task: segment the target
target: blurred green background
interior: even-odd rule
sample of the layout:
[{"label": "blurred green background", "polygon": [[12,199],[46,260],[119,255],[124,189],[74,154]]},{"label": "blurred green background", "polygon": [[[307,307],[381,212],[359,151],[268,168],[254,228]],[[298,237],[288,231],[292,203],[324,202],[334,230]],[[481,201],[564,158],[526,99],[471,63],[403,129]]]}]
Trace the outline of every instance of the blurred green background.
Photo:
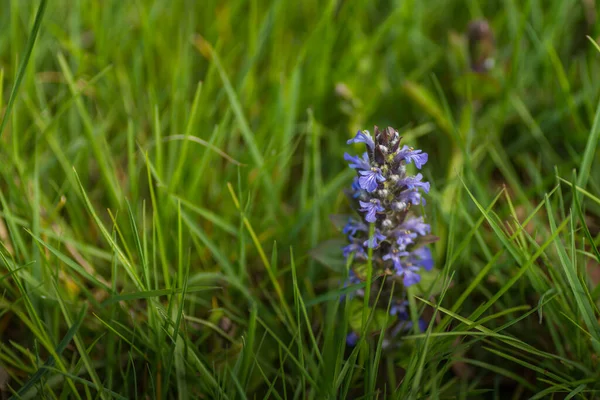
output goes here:
[{"label": "blurred green background", "polygon": [[[79,397],[202,398],[328,398],[388,396],[399,383],[397,398],[472,396],[499,396],[507,390],[517,398],[556,392],[585,394],[597,387],[597,282],[585,270],[598,271],[597,245],[600,177],[597,166],[599,67],[597,7],[594,1],[311,1],[65,1],[48,1],[35,44],[0,141],[0,263],[6,275],[1,281],[0,359],[12,390],[28,386],[28,396]],[[445,288],[442,306],[450,311],[430,327],[441,335],[413,338],[402,354],[380,355],[377,340],[344,357],[343,339],[349,316],[337,317],[340,284],[346,273],[339,249],[341,235],[328,217],[350,211],[343,191],[353,175],[342,160],[347,140],[359,129],[372,129],[374,125],[402,130],[405,143],[430,153],[423,173],[433,186],[425,211],[439,239],[434,256]],[[5,110],[28,45],[40,1],[0,0],[0,106]],[[500,332],[514,338],[518,351],[504,353]],[[581,189],[581,210],[571,201],[574,178]],[[485,337],[467,335],[485,317]],[[50,357],[56,364],[34,375]],[[433,311],[419,301],[419,313]],[[479,33],[468,25],[479,20]]]}]

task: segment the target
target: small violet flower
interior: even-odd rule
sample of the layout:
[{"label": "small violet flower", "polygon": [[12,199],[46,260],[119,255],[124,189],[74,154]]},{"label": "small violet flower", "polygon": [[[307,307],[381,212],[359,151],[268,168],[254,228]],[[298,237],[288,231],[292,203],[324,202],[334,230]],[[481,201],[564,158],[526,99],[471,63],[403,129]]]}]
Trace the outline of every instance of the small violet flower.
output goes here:
[{"label": "small violet flower", "polygon": [[374,192],[378,187],[378,182],[382,182],[386,180],[383,176],[380,169],[376,167],[372,167],[371,169],[367,170],[360,170],[359,173],[361,175],[359,178],[359,183],[360,187],[368,192]]},{"label": "small violet flower", "polygon": [[422,266],[425,270],[430,271],[433,267],[434,262],[433,261],[430,249],[427,247],[422,247],[412,251],[412,259],[411,260],[413,264]]},{"label": "small violet flower", "polygon": [[346,259],[351,253],[355,253],[355,257],[362,258],[367,258],[367,255],[363,246],[357,243],[351,243],[343,248],[343,255]]},{"label": "small violet flower", "polygon": [[401,193],[400,199],[404,202],[409,202],[413,204],[414,205],[419,205],[422,199],[424,206],[426,205],[425,199],[423,199],[419,191],[415,189],[411,189],[413,190],[407,190]]},{"label": "small violet flower", "polygon": [[371,248],[376,248],[379,244],[379,243],[387,238],[386,236],[382,234],[377,230],[374,233],[373,237],[368,239],[363,242],[363,246],[365,246]]},{"label": "small violet flower", "polygon": [[405,229],[401,229],[395,232],[396,238],[396,244],[397,242],[399,248],[401,249],[405,249],[408,245],[412,244],[417,237],[417,233]]},{"label": "small violet flower", "polygon": [[[346,288],[352,285],[356,285],[361,283],[360,279],[357,277],[353,270],[350,270],[349,273],[347,280],[344,283],[343,288]],[[352,298],[354,296],[355,292],[350,292],[348,295],[349,298]],[[343,294],[340,297],[340,301],[343,301],[346,296],[347,295]]]},{"label": "small violet flower", "polygon": [[413,265],[403,266],[403,268],[399,271],[397,271],[397,275],[403,277],[403,284],[407,287],[419,283],[422,277],[418,274],[419,268]]},{"label": "small violet flower", "polygon": [[358,177],[354,177],[351,187],[352,191],[352,197],[354,198],[359,198],[362,192],[362,189],[359,184],[359,179]]},{"label": "small violet flower", "polygon": [[417,218],[411,218],[405,221],[401,226],[402,229],[409,231],[413,231],[422,236],[427,235],[430,231],[430,225],[423,222],[422,216]]},{"label": "small violet flower", "polygon": [[402,320],[406,320],[409,319],[409,315],[407,309],[409,304],[407,300],[401,301],[403,302],[393,304],[390,308],[390,315],[395,316]]},{"label": "small violet flower", "polygon": [[369,149],[373,150],[375,146],[375,144],[373,140],[368,131],[361,131],[359,130],[354,138],[347,141],[347,144],[360,143],[365,143],[369,148]]},{"label": "small violet flower", "polygon": [[363,158],[356,156],[352,156],[347,153],[344,154],[344,159],[349,162],[350,162],[349,167],[360,171],[361,170],[370,170],[371,166],[369,161],[368,154],[365,152],[362,157]]},{"label": "small violet flower", "polygon": [[372,223],[376,221],[376,213],[381,212],[385,210],[381,205],[381,201],[378,199],[372,199],[368,202],[359,201],[360,207],[361,205],[360,211],[366,213],[365,218],[366,222]]},{"label": "small violet flower", "polygon": [[[390,309],[390,314],[398,319],[398,323],[391,333],[391,337],[395,337],[402,332],[408,332],[413,328],[413,324],[410,318],[408,310],[409,302],[405,300],[398,303],[393,304]],[[418,320],[419,331],[423,332],[427,330],[427,323],[422,318]]]},{"label": "small violet flower", "polygon": [[352,347],[356,346],[357,342],[358,342],[359,338],[358,334],[356,332],[352,332],[348,334],[346,338],[346,342],[348,346]]},{"label": "small violet flower", "polygon": [[396,155],[395,158],[396,161],[404,160],[408,163],[414,162],[415,166],[420,170],[424,164],[428,162],[428,154],[421,151],[423,150],[415,150],[405,145]]},{"label": "small violet flower", "polygon": [[[399,318],[399,322],[397,326],[392,330],[391,336],[393,337],[397,336],[400,332],[406,332],[410,331],[413,327],[413,323],[407,318],[405,319]],[[427,330],[428,324],[422,318],[418,320],[419,331],[424,332]]]},{"label": "small violet flower", "polygon": [[342,231],[343,233],[349,235],[347,236],[352,237],[359,231],[368,231],[368,229],[366,225],[351,218],[349,218],[348,222],[344,227]]},{"label": "small violet flower", "polygon": [[392,260],[395,269],[397,274],[400,275],[402,274],[403,268],[401,257],[408,256],[409,254],[408,252],[404,251],[392,250],[390,253],[386,254],[381,258],[384,260]]},{"label": "small violet flower", "polygon": [[405,186],[409,189],[413,189],[418,188],[422,189],[425,193],[429,193],[430,187],[430,182],[422,182],[423,174],[419,173],[413,177],[409,176],[402,180],[397,183],[401,186]]}]

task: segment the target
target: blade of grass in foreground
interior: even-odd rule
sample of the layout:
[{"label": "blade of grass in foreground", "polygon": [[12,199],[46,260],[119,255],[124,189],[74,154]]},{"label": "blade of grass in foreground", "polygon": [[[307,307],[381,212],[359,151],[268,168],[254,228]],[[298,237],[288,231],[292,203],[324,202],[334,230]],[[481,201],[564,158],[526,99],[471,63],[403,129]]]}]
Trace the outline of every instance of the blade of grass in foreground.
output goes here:
[{"label": "blade of grass in foreground", "polygon": [[[292,283],[297,316],[298,331],[302,325],[301,320],[301,316],[304,316],[304,321],[311,343],[312,351],[318,362],[318,365],[323,365],[323,359],[318,342],[314,334],[311,321],[306,310],[306,306],[303,299],[299,286],[297,276],[297,270],[292,247],[290,247],[290,255],[292,275]],[[302,343],[302,335],[300,332],[297,336],[298,340],[298,345],[301,361],[303,360],[306,347]]]},{"label": "blade of grass in foreground", "polygon": [[[72,374],[64,372],[52,367],[46,367],[45,365],[44,370],[51,371],[57,374],[60,374],[73,381],[84,385],[88,387],[95,388],[94,383]],[[120,394],[110,390],[106,388],[101,388],[101,393],[111,396],[109,398],[113,399],[124,400],[129,400]]]},{"label": "blade of grass in foreground", "polygon": [[[571,289],[581,316],[585,322],[591,336],[593,347],[597,354],[600,354],[600,328],[598,324],[597,318],[589,301],[590,297],[586,287],[582,285],[576,270],[575,259],[570,260],[564,245],[557,235],[553,235],[555,246],[559,259],[564,271]],[[550,225],[553,233],[557,232],[556,222],[554,220],[552,207],[547,197],[546,203]],[[571,237],[573,241],[575,236],[574,229],[574,217],[571,213],[571,217],[564,222],[571,222]],[[574,248],[574,241],[572,245]]]},{"label": "blade of grass in foreground", "polygon": [[[433,324],[431,321],[427,328],[425,338],[421,348],[419,348],[420,353],[420,358],[414,376],[410,393],[413,396],[418,396],[420,384],[424,373],[426,357],[428,353],[431,343],[431,335],[433,328]],[[448,289],[453,276],[452,274],[446,281],[442,292],[439,297],[439,299],[434,307],[434,313],[430,321],[436,320],[439,304],[441,304],[446,295]],[[418,330],[418,321],[414,326]],[[413,305],[414,303],[414,294],[413,297]]]},{"label": "blade of grass in foreground", "polygon": [[[592,250],[595,256],[598,263],[600,263],[600,253],[595,243],[588,226],[587,225],[583,211],[581,206],[581,202],[578,194],[576,190],[577,186],[573,183],[571,186],[573,194],[573,200],[575,209],[580,220],[581,226]],[[574,181],[576,180],[574,175],[573,180]]]},{"label": "blade of grass in foreground", "polygon": [[[50,356],[44,365],[38,369],[38,370],[20,390],[10,399],[15,399],[23,397],[30,389],[36,385],[49,370],[48,368],[54,366],[55,360],[53,356]],[[83,321],[87,311],[87,303],[84,303],[84,305],[80,311],[80,313],[56,348],[56,354],[60,355],[65,349],[77,332]],[[77,391],[73,385],[72,381],[68,379],[68,381],[74,393],[78,398]]]},{"label": "blade of grass in foreground", "polygon": [[295,322],[280,285],[271,267],[271,265],[266,256],[261,244],[248,219],[242,209],[231,183],[228,183],[227,185],[235,205],[241,215],[243,222],[247,229],[254,243],[267,272],[273,286],[280,300],[283,309],[289,321],[288,322],[293,325]]},{"label": "blade of grass in foreground", "polygon": [[596,153],[596,151],[600,137],[600,101],[598,103],[593,123],[588,139],[579,170],[579,177],[577,181],[577,187],[585,188],[588,182],[592,163]]},{"label": "blade of grass in foreground", "polygon": [[102,235],[116,253],[120,262],[121,262],[127,273],[139,290],[145,290],[144,284],[138,275],[134,267],[130,262],[106,228],[97,214],[89,198],[86,193],[84,188],[75,169],[73,171],[80,190],[80,193],[88,211],[91,215],[96,223],[102,234]]},{"label": "blade of grass in foreground", "polygon": [[[90,376],[95,388],[101,395],[102,399],[109,399],[102,391],[103,386],[92,361],[90,355],[86,349],[84,342],[77,330],[73,336],[73,341],[78,352],[80,358],[79,362],[82,362],[87,374]],[[74,325],[74,323],[70,313],[69,308],[61,296],[59,290],[58,284],[55,280],[53,284],[57,300],[64,319],[67,325]],[[78,317],[83,319],[87,310],[87,304],[84,302],[83,312],[84,313]]]}]

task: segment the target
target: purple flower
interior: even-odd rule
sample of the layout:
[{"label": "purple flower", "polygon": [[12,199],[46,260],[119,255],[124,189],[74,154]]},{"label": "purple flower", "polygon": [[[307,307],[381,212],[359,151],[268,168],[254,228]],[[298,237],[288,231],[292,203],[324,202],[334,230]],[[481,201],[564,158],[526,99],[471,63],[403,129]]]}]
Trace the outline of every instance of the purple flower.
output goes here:
[{"label": "purple flower", "polygon": [[367,152],[363,153],[362,158],[361,158],[357,156],[352,156],[347,153],[344,154],[344,160],[348,161],[350,162],[349,167],[354,169],[361,170],[370,170],[371,168],[370,163]]},{"label": "purple flower", "polygon": [[361,245],[357,243],[352,243],[342,248],[344,254],[343,255],[346,259],[351,253],[355,253],[355,257],[365,258],[368,256],[367,255],[362,245]]},{"label": "purple flower", "polygon": [[413,239],[414,239],[418,236],[417,233],[405,229],[401,229],[394,232],[397,238],[396,242],[401,249],[407,248],[406,247],[406,246],[413,243]]},{"label": "purple flower", "polygon": [[375,144],[368,131],[361,131],[359,130],[354,138],[347,141],[347,144],[358,143],[365,143],[372,151],[374,148]]},{"label": "purple flower", "polygon": [[386,180],[381,173],[380,169],[376,167],[373,167],[368,170],[359,170],[359,174],[361,175],[359,179],[359,184],[361,188],[367,190],[367,192],[372,192],[376,190],[378,186],[378,182],[382,182]]},{"label": "purple flower", "polygon": [[[397,335],[402,332],[406,332],[410,331],[413,327],[413,325],[412,321],[408,320],[409,319],[403,320],[401,318],[401,322],[396,326],[392,332],[391,336],[394,337]],[[423,332],[427,330],[427,324],[423,319],[419,319],[418,321],[418,325],[421,332]]]},{"label": "purple flower", "polygon": [[[344,283],[343,288],[347,288],[351,285],[356,285],[361,283],[360,279],[358,278],[352,269],[350,269],[349,274],[347,279]],[[342,294],[340,297],[340,301],[343,301],[346,296],[346,294]],[[354,290],[353,292],[348,293],[349,298],[352,298],[354,294]]]},{"label": "purple flower", "polygon": [[379,230],[375,230],[373,237],[368,239],[369,240],[364,241],[363,246],[366,246],[372,248],[376,248],[381,241],[386,239],[387,237],[379,232]]},{"label": "purple flower", "polygon": [[410,255],[409,254],[409,253],[405,251],[400,251],[396,249],[395,249],[390,252],[391,253],[386,254],[381,258],[384,260],[392,260],[395,269],[397,274],[401,275],[404,267],[403,266],[401,261],[401,257]]},{"label": "purple flower", "polygon": [[344,227],[342,231],[345,234],[349,235],[349,237],[351,237],[355,235],[357,231],[367,231],[368,229],[366,225],[364,223],[356,221],[351,218],[349,218],[348,222]]},{"label": "purple flower", "polygon": [[352,332],[348,334],[346,338],[346,342],[348,346],[353,347],[356,345],[359,339],[358,333]]},{"label": "purple flower", "polygon": [[353,191],[354,192],[352,196],[354,198],[358,198],[361,194],[362,190],[359,184],[359,180],[358,177],[355,176],[352,183],[351,188]]},{"label": "purple flower", "polygon": [[[414,164],[419,171],[428,161],[428,154],[400,143],[401,138],[396,130],[390,127],[382,131],[375,127],[374,136],[367,131],[358,131],[353,139],[347,140],[348,144],[365,144],[365,153],[356,156],[345,153],[344,158],[356,173],[350,190],[346,191],[352,206],[358,209],[360,216],[348,220],[342,231],[350,240],[343,250],[343,254],[349,260],[353,257],[357,259],[356,264],[362,264],[371,251],[373,256],[373,268],[378,277],[392,272],[396,281],[402,280],[405,287],[417,284],[421,279],[421,273],[434,267],[434,262],[430,249],[422,242],[430,242],[429,234],[431,229],[422,216],[418,205],[425,204],[425,195],[430,192],[431,184],[425,181],[422,173],[407,175],[407,164]],[[409,306],[404,296],[393,301],[390,311],[392,318],[396,318],[396,325],[390,330],[400,333],[412,329],[416,329],[409,317]],[[359,338],[359,334],[349,331],[347,342],[349,346],[355,346]],[[352,271],[343,286],[345,287],[360,281]],[[360,284],[354,295],[365,294]],[[347,288],[344,292],[349,296],[351,288]],[[424,331],[423,323],[420,319],[419,326]],[[371,227],[373,232],[370,238]]]},{"label": "purple flower", "polygon": [[400,333],[403,332],[407,332],[411,330],[413,326],[413,324],[411,320],[405,319],[406,320],[401,320],[398,324],[393,330],[391,336],[394,337]]},{"label": "purple flower", "polygon": [[430,187],[430,183],[421,181],[423,177],[421,173],[419,173],[414,177],[409,176],[398,182],[399,186],[407,186],[407,188],[411,190],[417,188],[422,188],[425,193],[429,193]]},{"label": "purple flower", "polygon": [[401,226],[402,229],[415,232],[422,236],[427,235],[430,231],[430,225],[423,222],[423,217],[416,218],[411,218],[405,221]]},{"label": "purple flower", "polygon": [[400,195],[400,199],[405,202],[409,202],[413,204],[414,205],[419,205],[422,199],[423,205],[427,205],[425,200],[417,189],[409,189],[409,190],[402,191]]},{"label": "purple flower", "polygon": [[403,282],[405,287],[406,287],[419,283],[421,279],[421,277],[418,273],[418,267],[414,266],[405,266],[402,270],[402,272],[397,274],[400,276],[403,276]]},{"label": "purple flower", "polygon": [[[349,270],[348,278],[348,282],[346,283],[353,284],[359,284],[360,282],[360,280],[356,275],[352,269]],[[345,287],[348,285],[346,284],[344,287]]]},{"label": "purple flower", "polygon": [[365,220],[368,222],[372,223],[376,221],[376,213],[378,212],[385,211],[381,204],[380,200],[376,199],[372,199],[368,202],[359,201],[360,207],[361,205],[360,211],[366,213]]},{"label": "purple flower", "polygon": [[417,168],[421,169],[424,164],[428,161],[428,154],[421,151],[423,150],[415,150],[405,145],[396,155],[394,159],[397,161],[404,160],[408,163],[414,162]]},{"label": "purple flower", "polygon": [[398,317],[401,320],[408,320],[409,316],[408,314],[407,307],[409,303],[406,300],[399,303],[397,303],[393,304],[390,309],[390,315]]},{"label": "purple flower", "polygon": [[429,271],[433,268],[434,262],[429,247],[421,247],[412,251],[411,256],[411,261],[416,265],[422,266],[425,270]]}]

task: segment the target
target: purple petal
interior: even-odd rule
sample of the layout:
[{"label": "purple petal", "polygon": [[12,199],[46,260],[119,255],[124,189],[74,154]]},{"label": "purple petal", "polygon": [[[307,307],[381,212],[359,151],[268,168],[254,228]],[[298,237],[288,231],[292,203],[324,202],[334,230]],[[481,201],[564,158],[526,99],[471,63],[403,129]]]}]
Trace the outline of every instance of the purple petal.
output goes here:
[{"label": "purple petal", "polygon": [[365,217],[366,221],[373,223],[376,221],[376,209],[374,208],[370,208],[367,212],[366,216]]},{"label": "purple petal", "polygon": [[409,189],[421,188],[425,193],[429,193],[430,187],[430,183],[421,181],[423,177],[421,173],[419,173],[415,176],[409,176],[402,180],[398,181],[399,186],[405,186]]},{"label": "purple petal", "polygon": [[365,218],[367,222],[371,222],[371,223],[376,221],[376,213],[379,211],[384,211],[384,209],[381,205],[379,199],[374,199],[369,202],[358,201],[361,207],[360,210],[362,212],[366,212]]},{"label": "purple petal", "polygon": [[364,202],[366,201],[359,200],[359,203],[362,208],[369,208],[371,207],[373,203],[369,202],[371,201]]},{"label": "purple petal", "polygon": [[355,176],[352,183],[351,188],[354,192],[352,196],[354,198],[358,198],[361,194],[362,189],[361,189],[358,181],[358,177]]},{"label": "purple petal", "polygon": [[428,159],[428,154],[426,153],[421,153],[421,150],[418,150],[411,153],[408,158],[408,162],[410,163],[411,159],[415,164],[418,169],[421,169],[423,165],[427,163]]},{"label": "purple petal", "polygon": [[386,239],[386,236],[380,233],[379,231],[375,231],[374,236],[363,242],[363,246],[366,246],[370,248],[376,248],[381,241]]},{"label": "purple petal", "polygon": [[422,150],[416,150],[412,149],[405,145],[395,156],[395,161],[404,160],[408,163],[414,162],[414,163],[418,169],[421,169],[424,164],[428,161],[428,157],[427,153],[423,153]]},{"label": "purple petal", "polygon": [[415,189],[410,189],[402,192],[400,195],[401,200],[405,202],[409,202],[413,204],[414,205],[419,205],[422,200],[424,206],[425,204],[426,206],[426,202],[424,198],[422,198],[420,193]]},{"label": "purple petal", "polygon": [[360,245],[356,243],[353,243],[343,247],[343,255],[346,259],[351,253],[355,253],[355,257],[366,257],[366,254],[364,248]]},{"label": "purple petal", "polygon": [[429,247],[422,247],[413,251],[412,253],[417,259],[414,263],[421,266],[428,271],[432,269],[434,265],[434,261],[431,254]]},{"label": "purple petal", "polygon": [[359,184],[361,188],[366,190],[368,192],[372,192],[376,190],[378,186],[377,180],[376,177],[376,173],[375,173],[371,171],[360,171],[361,175],[364,175],[360,177],[359,178]]},{"label": "purple petal", "polygon": [[424,224],[422,216],[417,218],[412,218],[405,221],[400,227],[404,230],[413,231],[417,233],[422,236],[423,236],[429,233],[431,229],[429,224]]},{"label": "purple petal", "polygon": [[361,158],[357,156],[352,156],[347,153],[344,154],[344,160],[350,162],[349,167],[354,169],[361,170],[370,170],[371,167],[369,161],[367,153],[365,152]]},{"label": "purple petal", "polygon": [[397,161],[405,160],[405,159],[407,155],[410,151],[410,149],[408,146],[404,145],[402,149],[398,151],[394,158],[394,161],[399,162]]},{"label": "purple petal", "polygon": [[354,138],[347,141],[347,144],[358,143],[365,143],[372,151],[374,148],[374,142],[370,135],[368,131],[364,131],[364,132],[359,130]]},{"label": "purple petal", "polygon": [[402,320],[407,320],[408,318],[407,305],[408,307],[408,301],[404,301],[399,304],[395,304],[391,306],[390,311],[390,315],[395,316]]},{"label": "purple petal", "polygon": [[348,346],[353,347],[355,346],[359,339],[358,333],[352,332],[348,334],[346,338],[346,342]]},{"label": "purple petal", "polygon": [[372,168],[369,170],[359,170],[359,174],[361,175],[359,179],[359,186],[364,189],[368,192],[372,192],[376,190],[378,186],[377,182],[381,182],[385,181],[385,179],[378,168]]},{"label": "purple petal", "polygon": [[400,248],[404,248],[408,245],[414,242],[413,239],[414,239],[418,236],[417,233],[402,229],[402,230],[396,232],[397,238],[396,243],[398,244]]},{"label": "purple petal", "polygon": [[342,233],[347,234],[350,236],[354,236],[358,231],[367,231],[367,227],[363,223],[359,222],[356,221],[351,218],[350,218],[347,223],[344,227],[342,231]]},{"label": "purple petal", "polygon": [[407,268],[407,269],[404,270],[404,277],[403,282],[406,287],[419,283],[421,279],[420,275]]}]

